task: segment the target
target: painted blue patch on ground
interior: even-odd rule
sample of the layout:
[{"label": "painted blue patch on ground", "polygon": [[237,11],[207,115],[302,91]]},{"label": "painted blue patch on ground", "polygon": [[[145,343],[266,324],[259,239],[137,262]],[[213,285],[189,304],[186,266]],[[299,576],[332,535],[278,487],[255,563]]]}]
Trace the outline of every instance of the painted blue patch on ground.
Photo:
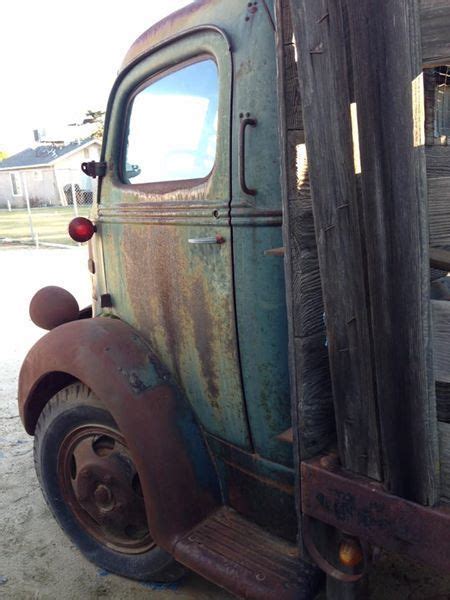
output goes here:
[{"label": "painted blue patch on ground", "polygon": [[7,583],[8,582],[8,578],[5,576],[1,576],[0,574],[0,585],[3,585]]}]

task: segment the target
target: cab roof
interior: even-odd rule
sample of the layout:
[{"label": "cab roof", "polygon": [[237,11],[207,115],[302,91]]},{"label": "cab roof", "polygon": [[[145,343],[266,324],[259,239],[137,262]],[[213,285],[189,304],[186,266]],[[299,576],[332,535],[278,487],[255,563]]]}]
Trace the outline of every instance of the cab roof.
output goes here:
[{"label": "cab roof", "polygon": [[122,71],[138,58],[146,53],[161,42],[169,38],[180,31],[189,29],[196,26],[204,24],[204,19],[203,12],[206,7],[210,7],[215,4],[220,4],[220,0],[195,0],[184,7],[166,17],[152,26],[139,36],[129,49],[121,65],[120,71]]}]

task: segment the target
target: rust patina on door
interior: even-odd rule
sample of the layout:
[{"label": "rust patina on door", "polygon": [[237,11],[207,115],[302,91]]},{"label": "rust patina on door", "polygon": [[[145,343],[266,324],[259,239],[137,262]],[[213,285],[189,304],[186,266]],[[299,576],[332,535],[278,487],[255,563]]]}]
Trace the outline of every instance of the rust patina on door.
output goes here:
[{"label": "rust patina on door", "polygon": [[122,77],[115,92],[105,156],[110,167],[102,185],[98,224],[103,239],[106,282],[118,315],[144,334],[161,360],[177,377],[203,424],[209,432],[244,448],[250,448],[247,420],[241,382],[235,319],[232,262],[232,246],[229,218],[230,190],[230,138],[232,62],[228,41],[220,30],[207,26],[182,36],[137,62]]}]

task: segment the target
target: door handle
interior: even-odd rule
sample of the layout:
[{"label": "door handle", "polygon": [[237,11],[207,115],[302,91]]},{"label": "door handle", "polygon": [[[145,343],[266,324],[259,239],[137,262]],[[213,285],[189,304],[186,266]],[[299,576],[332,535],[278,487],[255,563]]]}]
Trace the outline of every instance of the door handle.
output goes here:
[{"label": "door handle", "polygon": [[240,126],[239,160],[239,169],[240,185],[241,189],[246,195],[256,196],[257,190],[248,187],[246,183],[245,170],[245,134],[247,126],[256,127],[257,121],[255,118],[247,117],[241,119]]},{"label": "door handle", "polygon": [[217,235],[213,237],[195,238],[190,238],[188,239],[188,243],[193,244],[222,244],[226,241],[224,237],[220,235]]}]

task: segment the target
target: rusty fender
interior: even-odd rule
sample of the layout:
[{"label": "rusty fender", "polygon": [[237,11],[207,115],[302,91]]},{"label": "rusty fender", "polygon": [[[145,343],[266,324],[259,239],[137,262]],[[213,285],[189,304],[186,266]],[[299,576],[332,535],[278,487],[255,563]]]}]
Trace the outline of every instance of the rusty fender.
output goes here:
[{"label": "rusty fender", "polygon": [[167,372],[138,333],[125,323],[117,319],[99,317],[64,324],[54,329],[38,341],[25,358],[19,377],[19,408],[22,421],[28,433],[33,435],[40,412],[55,392],[77,379],[89,387],[112,415],[125,438],[139,475],[144,494],[150,531],[156,543],[171,553],[177,539],[210,514],[220,504],[220,493],[216,474],[206,447],[202,433],[186,400]]}]

